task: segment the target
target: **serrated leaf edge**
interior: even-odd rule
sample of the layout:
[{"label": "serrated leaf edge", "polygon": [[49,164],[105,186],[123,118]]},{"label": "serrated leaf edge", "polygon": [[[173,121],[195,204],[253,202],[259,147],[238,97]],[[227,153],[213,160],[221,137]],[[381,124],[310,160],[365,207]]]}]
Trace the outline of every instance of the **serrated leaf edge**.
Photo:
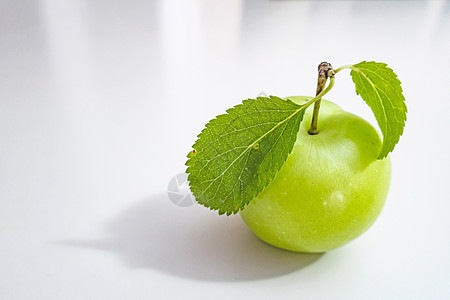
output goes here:
[{"label": "serrated leaf edge", "polygon": [[[385,82],[389,84],[395,91],[395,88],[391,84],[391,82],[387,81],[382,77],[377,74],[371,70],[358,67],[356,66],[362,63],[370,63],[379,64],[390,70],[394,74],[395,78],[398,82],[403,103],[405,99],[403,95],[403,90],[401,86],[401,82],[398,78],[398,76],[386,63],[382,63],[373,61],[363,61],[359,63],[354,65],[348,65],[341,68],[340,69],[348,68],[355,72],[355,73],[364,78],[368,81],[375,91],[379,99],[381,99],[378,92],[378,89],[362,70],[366,70],[376,75]],[[385,137],[383,133],[383,143],[379,154],[378,159],[382,159],[386,157],[389,153],[393,151],[404,131],[405,123],[407,118],[405,114],[405,119],[402,123],[401,130],[399,133],[398,137],[395,138],[395,142],[392,148],[386,152],[384,145]],[[362,97],[360,93],[360,89],[353,80],[353,76],[351,76],[356,88],[355,91],[367,104],[366,100]],[[387,125],[389,121],[386,115],[385,106],[381,100],[380,102],[383,108],[383,112]],[[383,131],[377,119],[378,127]],[[406,115],[407,109],[405,104],[405,113]],[[371,107],[369,106],[371,109],[373,111]]]},{"label": "serrated leaf edge", "polygon": [[[299,106],[295,111],[281,122],[278,123],[267,132],[249,145],[245,149],[227,168],[226,170],[222,172],[219,176],[214,179],[214,182],[218,178],[224,175],[225,172],[243,155],[257,143],[280,126],[292,118],[300,112],[306,110],[307,107],[313,103],[312,101],[302,105],[298,105],[289,99],[284,99],[274,96],[269,96],[269,98],[265,97],[258,97],[255,99],[251,99],[251,98],[243,100],[240,104],[226,110],[226,114],[219,115],[212,119],[206,124],[204,129],[200,132],[201,133],[197,136],[199,140],[209,125],[217,119],[229,114],[229,111],[235,109],[236,107],[244,105],[246,101],[260,99],[265,99],[270,100],[275,98],[281,100],[290,102],[292,104]],[[219,215],[227,214],[227,216],[238,213],[241,209],[242,211],[248,203],[241,203],[241,207],[237,207],[235,210],[231,211],[226,210],[209,206],[204,203],[197,200],[198,203],[212,210],[218,210]],[[186,162],[188,177],[188,182],[191,175],[189,172],[190,165],[189,163],[193,157],[189,157],[191,152],[189,152],[188,156],[187,154],[188,159]],[[257,189],[257,195],[264,189],[267,187],[270,182],[269,180],[267,183]],[[293,148],[294,142],[283,161],[282,166],[287,159]],[[198,140],[192,145],[194,150]],[[212,183],[201,193],[203,194]],[[275,173],[274,178],[279,170],[278,168]],[[301,123],[303,117],[300,118],[299,123]]]}]

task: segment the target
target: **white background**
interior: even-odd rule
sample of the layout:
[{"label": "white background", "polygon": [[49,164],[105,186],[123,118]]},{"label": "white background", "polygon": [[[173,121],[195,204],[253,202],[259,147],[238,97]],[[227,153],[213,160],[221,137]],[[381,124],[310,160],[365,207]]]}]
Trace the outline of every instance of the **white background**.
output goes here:
[{"label": "white background", "polygon": [[[0,299],[209,299],[214,298],[277,299],[450,299],[450,254],[449,137],[450,1],[134,1],[107,0],[27,1],[2,0],[0,4]],[[225,217],[200,206],[178,207],[168,200],[167,185],[173,176],[184,171],[185,156],[206,122],[244,99],[257,96],[261,91],[282,97],[314,94],[318,62],[330,61],[334,67],[370,60],[386,62],[395,70],[402,82],[409,112],[404,134],[392,155],[393,173],[390,192],[382,215],[366,234],[342,248],[322,255],[296,254],[274,248],[259,241],[245,226],[239,216]],[[347,70],[337,75],[335,88],[326,97],[377,126],[371,111],[356,95]]]}]

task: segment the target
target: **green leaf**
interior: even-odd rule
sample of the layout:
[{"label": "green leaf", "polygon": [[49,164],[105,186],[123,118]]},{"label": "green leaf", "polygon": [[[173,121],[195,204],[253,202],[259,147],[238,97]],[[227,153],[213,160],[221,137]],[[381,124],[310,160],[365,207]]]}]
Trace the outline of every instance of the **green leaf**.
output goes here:
[{"label": "green leaf", "polygon": [[372,110],[378,123],[383,135],[383,142],[381,150],[378,157],[380,159],[385,158],[394,148],[403,132],[404,124],[405,126],[407,108],[405,104],[405,99],[402,93],[401,83],[396,74],[385,63],[371,62],[363,62],[350,66],[352,79],[356,86],[356,93],[359,94]]},{"label": "green leaf", "polygon": [[218,210],[220,214],[227,214],[236,213],[241,210],[265,188],[274,177],[285,161],[292,150],[306,107],[297,105],[291,101],[272,96],[270,98],[260,97],[256,99],[247,99],[240,104],[228,110],[226,114],[220,115],[210,121],[199,135],[199,139],[195,143],[186,163],[189,183],[192,192],[199,203],[211,209]]}]

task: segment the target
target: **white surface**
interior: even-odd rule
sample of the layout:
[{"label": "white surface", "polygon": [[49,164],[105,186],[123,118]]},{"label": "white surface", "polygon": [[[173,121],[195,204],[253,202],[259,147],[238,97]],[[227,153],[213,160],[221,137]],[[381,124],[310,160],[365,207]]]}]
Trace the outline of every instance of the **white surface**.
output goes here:
[{"label": "white surface", "polygon": [[[1,0],[0,8],[0,299],[155,299],[159,298],[332,299],[450,299],[450,198],[448,193],[450,160],[448,75],[450,66],[450,3],[443,1],[160,1],[51,1],[23,1]],[[246,98],[254,97],[262,91],[279,96],[312,95],[315,89],[317,63],[324,60],[331,62],[334,67],[366,60],[386,61],[397,73],[402,81],[409,111],[405,133],[392,156],[393,174],[390,193],[383,214],[366,234],[343,248],[321,255],[295,254],[273,248],[261,242],[250,233],[238,216],[226,218],[197,205],[182,209],[169,201],[166,192],[168,181],[184,169],[185,156],[204,124],[213,117]],[[355,94],[348,74],[339,74],[335,87],[327,98],[376,124],[371,112]]]}]

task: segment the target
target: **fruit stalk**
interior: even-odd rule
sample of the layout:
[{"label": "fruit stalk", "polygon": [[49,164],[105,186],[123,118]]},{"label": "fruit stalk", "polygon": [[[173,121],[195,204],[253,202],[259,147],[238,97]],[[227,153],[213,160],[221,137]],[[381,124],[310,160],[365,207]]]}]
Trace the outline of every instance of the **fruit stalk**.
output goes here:
[{"label": "fruit stalk", "polygon": [[[332,67],[330,63],[324,62],[323,62],[319,64],[318,69],[318,81],[317,85],[316,96],[320,94],[323,89],[328,78],[329,77],[334,77],[334,72]],[[315,103],[312,118],[311,126],[308,132],[310,135],[314,135],[318,133],[318,114],[319,112],[321,99],[318,99]]]}]

